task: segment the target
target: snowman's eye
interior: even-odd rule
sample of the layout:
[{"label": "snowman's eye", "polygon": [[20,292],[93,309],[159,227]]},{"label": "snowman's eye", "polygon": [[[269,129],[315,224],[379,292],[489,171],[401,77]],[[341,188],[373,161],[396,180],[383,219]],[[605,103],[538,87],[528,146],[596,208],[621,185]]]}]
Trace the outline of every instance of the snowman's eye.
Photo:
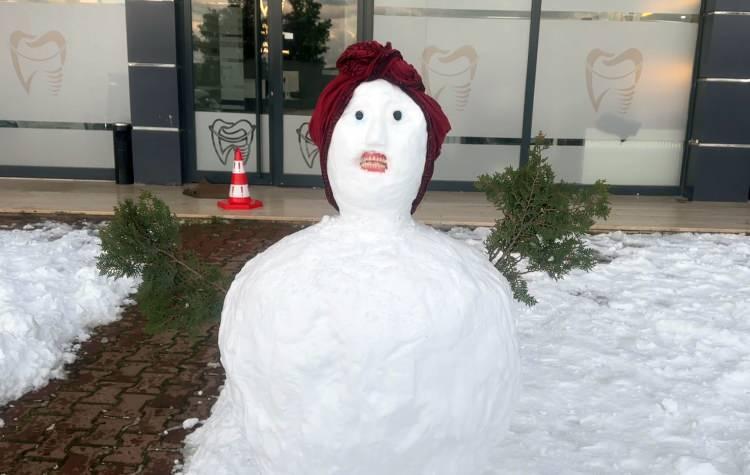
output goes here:
[{"label": "snowman's eye", "polygon": [[362,120],[364,116],[364,113],[361,111],[356,111],[355,116],[357,120]]},{"label": "snowman's eye", "polygon": [[393,116],[396,121],[400,121],[402,117],[402,112],[399,110],[397,110],[393,112]]}]

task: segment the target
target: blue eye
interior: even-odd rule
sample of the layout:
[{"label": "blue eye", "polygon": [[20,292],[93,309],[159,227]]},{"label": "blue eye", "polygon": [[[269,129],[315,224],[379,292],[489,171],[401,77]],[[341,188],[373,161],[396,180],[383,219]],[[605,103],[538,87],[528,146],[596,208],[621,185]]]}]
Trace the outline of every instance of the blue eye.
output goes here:
[{"label": "blue eye", "polygon": [[363,112],[361,111],[357,111],[355,114],[356,119],[358,120],[362,120],[364,116]]},{"label": "blue eye", "polygon": [[393,116],[396,121],[400,121],[402,117],[402,112],[399,110],[397,110],[393,112]]}]

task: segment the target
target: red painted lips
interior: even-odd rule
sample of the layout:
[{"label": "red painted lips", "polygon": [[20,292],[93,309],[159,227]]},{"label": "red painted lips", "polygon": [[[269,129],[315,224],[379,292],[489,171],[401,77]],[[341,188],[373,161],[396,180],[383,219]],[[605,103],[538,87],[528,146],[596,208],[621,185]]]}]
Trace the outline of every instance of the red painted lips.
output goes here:
[{"label": "red painted lips", "polygon": [[371,151],[367,151],[362,154],[360,161],[360,166],[364,171],[379,173],[384,173],[387,169],[387,158],[383,153]]}]

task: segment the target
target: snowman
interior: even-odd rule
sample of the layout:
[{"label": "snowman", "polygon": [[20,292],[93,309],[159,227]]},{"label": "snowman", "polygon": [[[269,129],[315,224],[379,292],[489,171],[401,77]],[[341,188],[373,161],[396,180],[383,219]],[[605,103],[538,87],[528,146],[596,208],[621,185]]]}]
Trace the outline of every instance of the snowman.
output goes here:
[{"label": "snowman", "polygon": [[425,94],[419,74],[390,46],[371,41],[349,46],[337,63],[340,73],[319,98],[309,130],[319,150],[327,197],[340,214],[285,238],[247,263],[234,280],[223,307],[219,343],[227,380],[208,422],[187,439],[185,474],[396,475],[437,474],[472,475],[486,473],[488,460],[508,426],[519,388],[519,362],[509,286],[484,255],[441,232],[415,222],[411,216],[423,196],[449,125],[438,104]]}]

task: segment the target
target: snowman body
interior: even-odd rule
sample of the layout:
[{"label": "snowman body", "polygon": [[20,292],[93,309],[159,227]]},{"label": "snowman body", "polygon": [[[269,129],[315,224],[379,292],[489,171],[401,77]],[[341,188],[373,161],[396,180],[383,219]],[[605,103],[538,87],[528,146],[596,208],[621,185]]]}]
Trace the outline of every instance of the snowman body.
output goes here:
[{"label": "snowman body", "polygon": [[243,434],[262,474],[479,474],[491,451],[506,430],[517,392],[518,363],[508,287],[483,255],[435,230],[411,223],[395,233],[369,230],[340,218],[331,219],[284,240],[248,264],[238,276],[227,298],[219,337],[230,405],[239,416]]},{"label": "snowman body", "polygon": [[426,138],[424,117],[418,107],[399,89],[381,80],[360,84],[335,128],[329,153],[328,172],[341,214],[287,237],[248,262],[232,284],[223,309],[219,343],[227,380],[209,421],[189,439],[187,473],[204,474],[334,475],[402,475],[435,474],[478,475],[486,472],[488,459],[507,429],[519,389],[519,362],[509,285],[482,253],[440,232],[412,221],[409,210],[421,180]]}]

